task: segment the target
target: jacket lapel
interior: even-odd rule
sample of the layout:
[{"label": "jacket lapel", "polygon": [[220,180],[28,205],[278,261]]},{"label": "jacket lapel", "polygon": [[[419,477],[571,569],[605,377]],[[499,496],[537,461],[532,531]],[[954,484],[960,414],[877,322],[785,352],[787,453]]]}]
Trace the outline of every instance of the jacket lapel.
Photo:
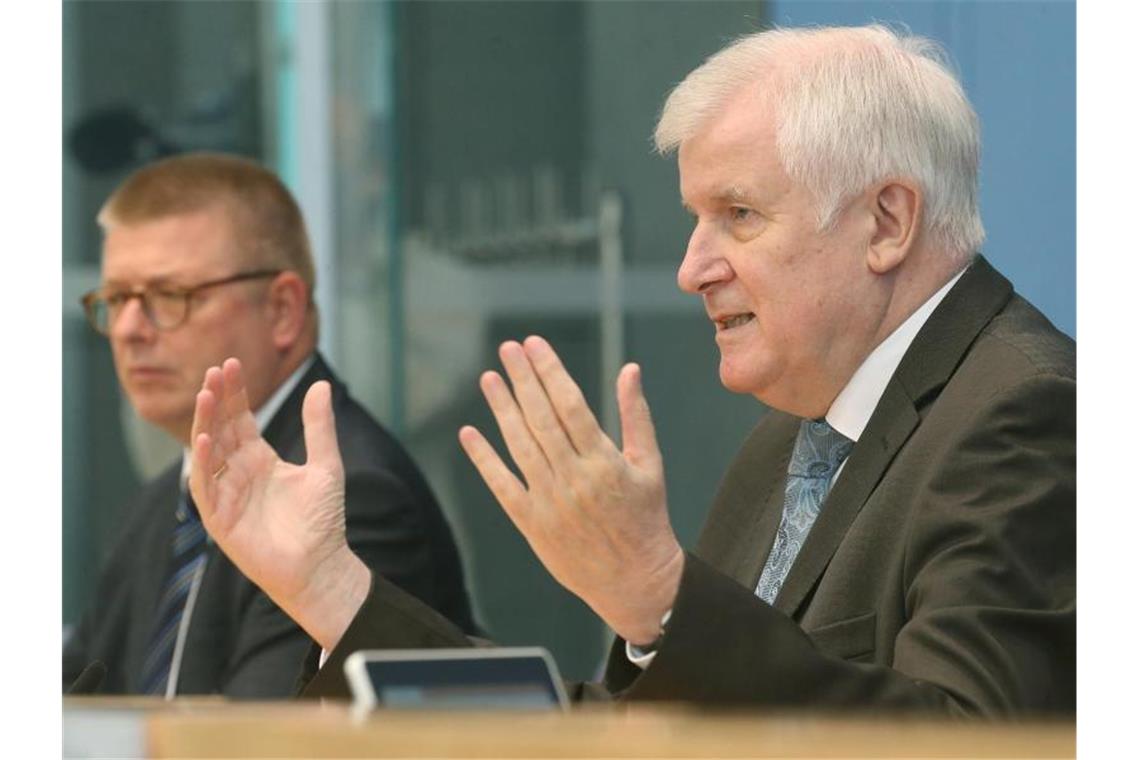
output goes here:
[{"label": "jacket lapel", "polygon": [[909,399],[895,383],[889,383],[872,418],[827,497],[821,510],[774,603],[776,608],[792,616],[824,570],[854,519],[900,448],[918,424],[919,417]]},{"label": "jacket lapel", "polygon": [[172,538],[176,523],[176,513],[181,496],[180,480],[181,464],[180,458],[156,479],[153,492],[148,501],[161,515],[160,519],[154,521],[152,531],[137,548],[137,556],[141,560],[138,566],[147,568],[146,572],[140,572],[138,587],[142,602],[138,618],[146,621],[148,637],[154,620],[159,598],[166,581],[172,553]]},{"label": "jacket lapel", "polygon": [[167,579],[171,560],[172,538],[176,521],[176,511],[180,494],[181,459],[179,458],[148,487],[148,492],[142,499],[142,507],[156,512],[154,520],[148,519],[145,532],[132,552],[131,571],[136,582],[129,583],[131,611],[129,617],[124,670],[130,688],[141,692],[142,666],[154,629],[159,599]]},{"label": "jacket lapel", "polygon": [[276,451],[281,458],[293,464],[302,464],[305,460],[303,428],[301,412],[304,398],[312,384],[324,379],[331,383],[334,408],[343,392],[343,386],[334,376],[321,355],[317,352],[314,363],[304,374],[263,430],[263,437]]},{"label": "jacket lapel", "polygon": [[1013,287],[980,255],[938,306],[916,336],[888,384],[866,427],[827,498],[773,606],[793,617],[826,568],[848,529],[900,449],[919,424],[924,410],[945,384],[976,337],[1010,299]]}]

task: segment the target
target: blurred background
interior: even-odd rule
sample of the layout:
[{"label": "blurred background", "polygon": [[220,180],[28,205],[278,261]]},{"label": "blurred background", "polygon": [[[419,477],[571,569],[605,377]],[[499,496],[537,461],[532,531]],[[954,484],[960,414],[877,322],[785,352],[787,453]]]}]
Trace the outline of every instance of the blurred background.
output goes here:
[{"label": "blurred background", "polygon": [[589,678],[603,658],[609,634],[588,609],[549,577],[497,506],[456,444],[455,433],[464,422],[495,431],[475,383],[502,340],[538,333],[550,338],[607,428],[616,433],[613,381],[622,362],[640,361],[665,460],[672,518],[683,544],[691,546],[724,467],[764,410],[752,399],[731,395],[718,384],[716,347],[701,304],[674,286],[690,223],[679,204],[675,163],[652,154],[650,136],[667,89],[731,38],[772,25],[899,23],[939,41],[948,51],[983,122],[982,205],[988,237],[984,253],[1063,330],[1075,336],[1075,8],[1072,2],[292,2],[69,1],[63,5],[63,326],[63,624],[74,623],[93,590],[97,570],[136,488],[179,456],[175,443],[138,420],[117,389],[107,342],[87,327],[77,300],[98,282],[100,238],[94,217],[104,198],[130,171],[158,156],[196,149],[226,150],[260,159],[280,173],[302,204],[317,256],[323,350],[360,401],[403,440],[426,473],[457,533],[478,618],[498,642],[548,646],[569,678]]}]

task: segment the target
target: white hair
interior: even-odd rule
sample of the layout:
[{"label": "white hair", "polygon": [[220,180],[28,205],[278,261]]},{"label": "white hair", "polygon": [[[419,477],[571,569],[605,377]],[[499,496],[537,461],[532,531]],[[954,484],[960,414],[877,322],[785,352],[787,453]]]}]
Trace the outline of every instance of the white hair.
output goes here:
[{"label": "white hair", "polygon": [[710,57],[670,92],[653,136],[659,152],[667,154],[692,137],[746,87],[766,87],[772,94],[777,120],[777,155],[789,178],[805,187],[815,199],[820,229],[831,228],[847,200],[876,182],[892,178],[909,178],[922,188],[925,204],[925,228],[933,242],[957,258],[966,260],[978,250],[985,236],[978,210],[979,127],[977,117],[937,44],[925,38],[899,34],[881,25],[849,28],[773,29],[740,38]]}]

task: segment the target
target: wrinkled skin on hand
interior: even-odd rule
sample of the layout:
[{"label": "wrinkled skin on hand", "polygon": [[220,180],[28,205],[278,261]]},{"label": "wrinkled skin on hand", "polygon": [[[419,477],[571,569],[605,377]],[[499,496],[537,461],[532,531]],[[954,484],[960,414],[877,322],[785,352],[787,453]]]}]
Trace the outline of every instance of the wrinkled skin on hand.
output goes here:
[{"label": "wrinkled skin on hand", "polygon": [[[308,461],[302,466],[284,462],[261,436],[248,403],[239,360],[229,358],[222,367],[208,370],[197,398],[193,431],[190,488],[207,531],[237,567],[326,648],[337,641],[366,593],[369,580],[367,567],[349,549],[345,535],[344,496],[344,471],[337,444],[329,383],[317,382],[306,393],[302,413]],[[333,602],[355,601],[352,610],[333,608]]]},{"label": "wrinkled skin on hand", "polygon": [[532,336],[522,344],[508,341],[500,347],[500,356],[512,388],[495,372],[486,372],[479,383],[523,481],[518,480],[480,432],[469,426],[459,432],[460,443],[503,508],[554,578],[583,600],[621,636],[636,644],[652,641],[659,633],[661,616],[672,607],[681,575],[683,554],[668,519],[663,467],[649,410],[641,388],[639,366],[628,363],[618,376],[617,387],[623,445],[620,450],[604,433],[579,390],[546,340]]}]

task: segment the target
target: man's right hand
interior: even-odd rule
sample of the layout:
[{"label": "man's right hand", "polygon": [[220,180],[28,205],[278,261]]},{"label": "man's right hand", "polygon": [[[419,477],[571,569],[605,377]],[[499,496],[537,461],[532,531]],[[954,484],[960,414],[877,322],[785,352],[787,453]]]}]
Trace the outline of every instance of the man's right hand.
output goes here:
[{"label": "man's right hand", "polygon": [[236,566],[328,651],[335,647],[366,596],[371,580],[369,570],[348,546],[345,534],[343,464],[339,453],[329,383],[322,381],[314,384],[306,394],[302,412],[307,462],[300,466],[283,462],[260,434],[248,402],[239,360],[230,358],[222,366],[209,369],[197,398],[192,435],[192,465],[189,485],[206,530]]}]

